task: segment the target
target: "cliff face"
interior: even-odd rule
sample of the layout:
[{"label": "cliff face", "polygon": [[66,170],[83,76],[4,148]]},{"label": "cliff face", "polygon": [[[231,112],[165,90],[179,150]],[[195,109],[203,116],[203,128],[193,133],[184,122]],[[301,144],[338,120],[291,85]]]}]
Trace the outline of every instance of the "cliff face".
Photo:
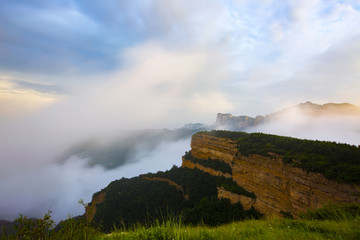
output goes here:
[{"label": "cliff face", "polygon": [[263,117],[251,118],[253,117],[245,116],[234,116],[231,114],[224,114],[218,113],[217,115],[216,124],[219,125],[225,125],[231,127],[229,128],[234,128],[243,129],[260,123],[263,119]]},{"label": "cliff face", "polygon": [[251,198],[246,196],[233,193],[222,188],[218,188],[217,195],[220,200],[222,198],[229,199],[232,204],[238,203],[242,203],[241,204],[244,210],[248,210],[252,207],[253,207],[256,201],[256,198]]},{"label": "cliff face", "polygon": [[214,176],[223,176],[226,178],[232,178],[232,176],[228,173],[224,173],[218,170],[216,170],[212,168],[203,166],[203,165],[196,163],[191,162],[193,161],[187,160],[183,157],[182,160],[182,167],[187,167],[185,168],[193,169],[195,168],[207,173],[208,173]]},{"label": "cliff face", "polygon": [[[309,208],[317,208],[328,202],[342,203],[349,202],[360,202],[360,188],[358,185],[342,184],[325,179],[322,174],[314,173],[308,173],[301,169],[293,167],[289,164],[284,164],[281,156],[275,155],[271,158],[258,155],[241,156],[236,147],[237,143],[230,139],[211,136],[204,133],[198,133],[192,136],[191,149],[191,154],[195,157],[201,159],[220,159],[231,166],[232,170],[232,178],[238,185],[255,194],[256,199],[246,198],[218,189],[218,198],[228,198],[233,202],[241,202],[244,207],[248,208],[253,207],[267,216],[278,215],[282,215],[282,213],[290,213],[295,216],[300,212],[305,211]],[[216,174],[215,172],[207,171],[211,174]],[[182,167],[189,167],[187,163]]]}]

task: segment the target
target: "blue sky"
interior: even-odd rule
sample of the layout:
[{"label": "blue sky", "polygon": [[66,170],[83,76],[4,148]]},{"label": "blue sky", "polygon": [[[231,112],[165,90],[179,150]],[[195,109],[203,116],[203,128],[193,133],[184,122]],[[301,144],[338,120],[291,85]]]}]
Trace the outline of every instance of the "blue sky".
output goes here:
[{"label": "blue sky", "polygon": [[[1,0],[0,8],[0,114],[8,118],[28,116],[44,109],[67,103],[79,107],[85,101],[100,108],[119,109],[139,118],[143,117],[139,112],[144,104],[144,112],[153,107],[160,120],[174,114],[184,122],[193,121],[213,121],[217,112],[229,112],[248,115],[265,114],[308,100],[319,103],[334,102],[348,102],[359,104],[360,80],[360,11],[358,1],[270,1],[207,1],[203,0],[189,1],[142,0],[132,1],[90,1],[67,0],[60,1],[30,0]],[[127,102],[127,106],[115,104],[111,107],[111,102]],[[181,123],[168,118],[169,126]],[[121,117],[105,113],[109,117]],[[93,110],[84,110],[84,115]],[[91,94],[93,99],[86,99]]]}]

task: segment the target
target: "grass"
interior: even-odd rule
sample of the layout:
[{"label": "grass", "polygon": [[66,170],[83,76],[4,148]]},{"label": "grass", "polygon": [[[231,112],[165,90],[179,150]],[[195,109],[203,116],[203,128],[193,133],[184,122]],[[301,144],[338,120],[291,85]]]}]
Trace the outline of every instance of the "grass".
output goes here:
[{"label": "grass", "polygon": [[[182,224],[182,218],[170,217],[157,220],[150,224],[146,225],[135,225],[131,228],[126,229],[124,228],[118,229],[109,234],[100,233],[99,231],[92,231],[86,223],[82,225],[70,221],[68,225],[64,225],[64,232],[59,232],[42,237],[19,238],[15,236],[7,238],[3,236],[0,239],[81,239],[108,240],[131,240],[135,239],[152,240],[179,240],[192,239],[200,240],[223,239],[259,239],[263,240],[272,239],[288,239],[293,240],[302,239],[313,240],[341,239],[356,240],[360,239],[360,204],[355,203],[351,204],[341,205],[330,204],[326,205],[322,208],[315,210],[310,210],[300,215],[298,219],[290,219],[282,218],[276,219],[248,220],[240,222],[236,222],[216,227],[211,227],[201,224],[197,226],[187,226]],[[80,226],[79,231],[73,231]]]},{"label": "grass", "polygon": [[117,230],[109,234],[98,236],[96,240],[130,240],[134,239],[159,240],[179,240],[192,239],[196,240],[227,239],[288,239],[299,240],[306,239],[311,240],[334,239],[345,240],[343,239],[355,240],[360,239],[360,204],[354,203],[345,205],[337,204],[327,204],[322,208],[315,210],[310,210],[300,215],[299,219],[287,219],[283,218],[279,219],[248,220],[240,222],[236,222],[216,227],[210,227],[202,225],[196,226],[186,226],[181,224],[181,219],[170,218],[169,220],[157,221],[149,226],[143,226],[139,225],[127,230]]},{"label": "grass", "polygon": [[184,226],[171,222],[158,223],[150,227],[140,226],[131,230],[125,231],[116,231],[110,234],[100,236],[96,239],[110,240],[125,239],[123,240],[132,239],[162,239],[166,240],[199,239],[199,240],[206,239],[274,239],[320,239],[360,239],[360,217],[350,220],[298,220],[284,219],[262,220],[248,220],[241,222],[235,222],[217,227],[195,226],[197,227]]}]

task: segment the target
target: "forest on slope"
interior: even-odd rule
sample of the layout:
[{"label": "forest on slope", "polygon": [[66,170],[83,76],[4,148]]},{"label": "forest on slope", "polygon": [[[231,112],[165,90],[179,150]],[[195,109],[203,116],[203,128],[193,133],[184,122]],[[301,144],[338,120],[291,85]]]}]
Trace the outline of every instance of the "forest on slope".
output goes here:
[{"label": "forest on slope", "polygon": [[[232,180],[214,176],[197,169],[180,168],[173,165],[173,168],[164,172],[150,173],[129,179],[124,178],[112,182],[105,188],[93,196],[106,192],[105,201],[97,205],[96,213],[93,220],[97,223],[102,225],[106,231],[111,230],[114,225],[121,226],[130,226],[137,223],[150,223],[155,219],[166,217],[170,215],[175,216],[182,215],[184,223],[197,225],[196,224],[203,223],[209,225],[216,225],[249,218],[259,218],[261,215],[254,209],[244,210],[240,203],[233,204],[227,199],[218,199],[217,194],[217,187],[231,187],[238,186]],[[184,193],[175,187],[164,181],[150,181],[151,178],[159,178],[171,180],[183,188]],[[245,191],[245,194],[252,194]]]}]

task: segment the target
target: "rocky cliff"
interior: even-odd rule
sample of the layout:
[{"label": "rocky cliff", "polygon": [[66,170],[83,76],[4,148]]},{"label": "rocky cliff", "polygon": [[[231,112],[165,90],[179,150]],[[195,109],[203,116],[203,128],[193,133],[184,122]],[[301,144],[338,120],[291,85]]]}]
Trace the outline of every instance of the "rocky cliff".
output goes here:
[{"label": "rocky cliff", "polygon": [[346,116],[360,116],[360,107],[347,103],[342,103],[338,104],[334,103],[329,103],[321,105],[307,102],[297,105],[289,107],[277,112],[269,114],[265,116],[258,116],[254,118],[249,116],[235,116],[229,113],[225,114],[218,112],[215,125],[218,128],[224,128],[230,130],[243,130],[247,128],[270,122],[281,119],[286,119],[290,116],[293,116],[294,113],[298,114],[303,117],[317,117]]},{"label": "rocky cliff", "polygon": [[105,188],[95,194],[85,214],[88,219],[96,223],[101,223],[108,230],[116,224],[130,226],[135,223],[143,222],[161,217],[161,213],[185,214],[184,223],[197,224],[201,222],[211,225],[215,225],[248,218],[258,218],[262,216],[295,216],[309,208],[317,208],[328,202],[341,203],[360,202],[360,147],[332,142],[312,141],[259,133],[248,134],[243,132],[213,131],[196,133],[192,138],[190,152],[185,152],[181,167],[173,166],[169,171],[144,174],[130,179],[124,178],[112,182]]},{"label": "rocky cliff", "polygon": [[[246,208],[254,207],[257,210],[267,216],[277,215],[279,216],[285,213],[289,213],[295,216],[299,213],[309,208],[317,208],[328,202],[342,203],[351,202],[360,202],[360,189],[359,185],[353,184],[343,184],[329,180],[319,173],[307,172],[300,168],[295,167],[282,161],[282,156],[274,154],[268,157],[252,154],[245,156],[241,155],[238,150],[236,141],[228,138],[218,137],[212,136],[204,132],[193,135],[191,143],[191,153],[195,158],[202,159],[219,159],[230,165],[232,170],[232,178],[238,185],[255,194],[257,198],[251,198],[237,195],[219,188],[218,189],[218,198],[227,198],[233,202],[240,202]],[[211,174],[218,175],[217,171],[212,171],[198,166],[197,168],[205,171]],[[183,167],[197,167],[183,161]]]},{"label": "rocky cliff", "polygon": [[214,169],[213,168],[204,166],[198,163],[195,163],[191,161],[186,159],[183,156],[182,161],[182,167],[188,168],[191,169],[198,169],[202,171],[210,174],[214,176],[222,176],[226,178],[232,178],[232,176],[228,173],[224,173],[221,171]]}]

